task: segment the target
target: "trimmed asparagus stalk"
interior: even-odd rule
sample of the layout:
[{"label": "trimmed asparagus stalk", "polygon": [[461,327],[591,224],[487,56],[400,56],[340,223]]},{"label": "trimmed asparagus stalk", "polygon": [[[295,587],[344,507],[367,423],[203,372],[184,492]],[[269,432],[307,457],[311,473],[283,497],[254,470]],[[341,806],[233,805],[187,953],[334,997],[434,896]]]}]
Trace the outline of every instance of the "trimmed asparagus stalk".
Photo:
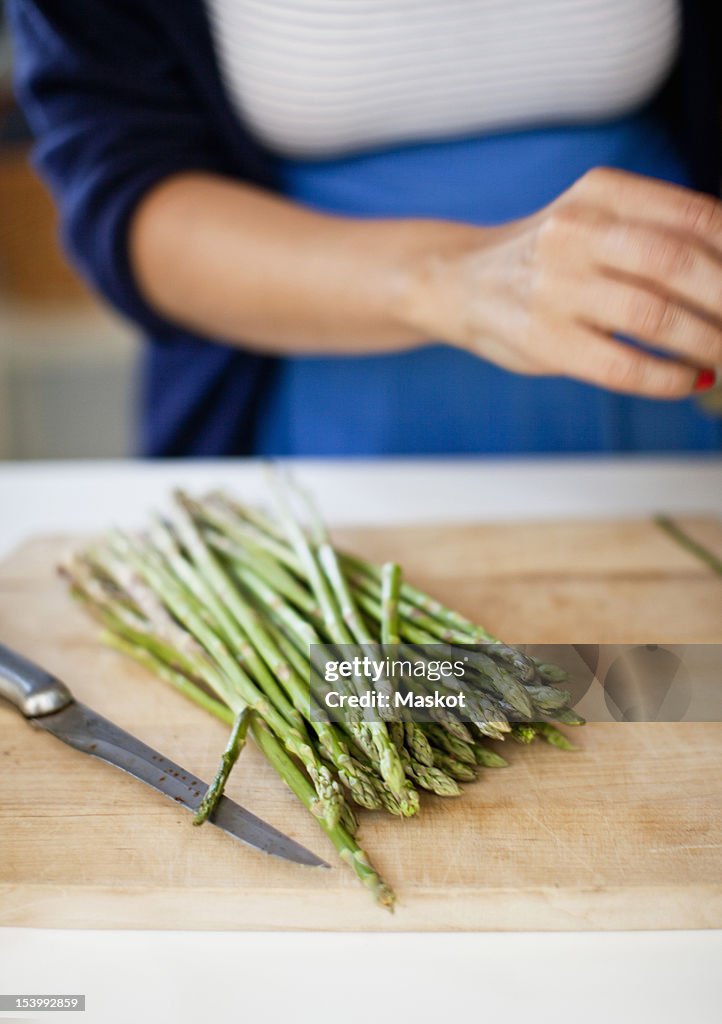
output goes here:
[{"label": "trimmed asparagus stalk", "polygon": [[193,824],[199,826],[206,822],[213,814],[223,794],[225,786],[232,770],[245,744],[249,722],[249,713],[245,708],[236,718],[226,747],[223,753],[219,767],[203,798],[199,807],[193,818]]}]

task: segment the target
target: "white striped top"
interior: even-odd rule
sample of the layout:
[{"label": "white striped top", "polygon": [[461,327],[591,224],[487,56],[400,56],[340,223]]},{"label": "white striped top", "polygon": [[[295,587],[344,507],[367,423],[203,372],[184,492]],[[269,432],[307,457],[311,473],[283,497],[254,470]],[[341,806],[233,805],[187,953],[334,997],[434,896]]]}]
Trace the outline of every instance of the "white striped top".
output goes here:
[{"label": "white striped top", "polygon": [[629,113],[650,99],[669,72],[677,51],[680,29],[679,0],[205,0],[225,86],[241,118],[263,143],[282,155],[318,158],[414,140],[431,140],[541,124],[593,121]]}]

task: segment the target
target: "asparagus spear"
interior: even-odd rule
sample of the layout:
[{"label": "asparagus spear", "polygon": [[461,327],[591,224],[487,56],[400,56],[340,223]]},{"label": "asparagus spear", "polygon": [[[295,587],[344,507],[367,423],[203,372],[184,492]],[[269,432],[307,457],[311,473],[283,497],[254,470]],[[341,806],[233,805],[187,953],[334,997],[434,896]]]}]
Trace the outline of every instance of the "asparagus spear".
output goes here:
[{"label": "asparagus spear", "polygon": [[537,666],[537,672],[542,682],[551,684],[567,682],[569,675],[568,670],[556,665],[538,662],[535,658],[535,663]]},{"label": "asparagus spear", "polygon": [[552,716],[556,722],[572,726],[580,726],[585,724],[585,719],[570,708],[555,712]]},{"label": "asparagus spear", "polygon": [[249,721],[248,709],[244,709],[236,718],[226,747],[223,753],[219,767],[201,802],[200,806],[193,818],[193,824],[197,826],[202,824],[210,818],[223,794],[226,783],[235,764],[245,744]]},{"label": "asparagus spear", "polygon": [[411,721],[407,721],[403,723],[404,729],[404,737],[405,745],[411,756],[415,761],[422,765],[429,767],[433,766],[433,752],[428,737],[421,724]]},{"label": "asparagus spear", "polygon": [[399,616],[399,600],[401,581],[401,567],[395,563],[386,563],[382,569],[381,607],[382,612],[381,621],[381,639],[383,644],[400,644]]},{"label": "asparagus spear", "polygon": [[492,768],[499,768],[508,767],[508,762],[499,754],[486,748],[480,744],[476,744],[473,749],[477,763],[483,767]]},{"label": "asparagus spear", "polygon": [[436,749],[434,752],[434,766],[443,770],[448,776],[461,782],[473,782],[476,777],[476,771],[472,766]]},{"label": "asparagus spear", "polygon": [[571,694],[567,691],[557,689],[553,686],[549,685],[543,685],[539,686],[530,686],[526,687],[526,692],[533,702],[535,709],[540,711],[544,714],[552,714],[567,707],[571,701]]},{"label": "asparagus spear", "polygon": [[[398,563],[389,562],[382,567],[382,581],[381,602],[382,606],[381,625],[381,638],[383,644],[400,645],[399,601],[402,573]],[[405,722],[401,735],[412,758],[422,766],[433,767],[433,753],[424,731],[413,722]]]},{"label": "asparagus spear", "polygon": [[569,751],[573,751],[577,749],[560,730],[550,723],[535,723],[535,731],[550,744],[560,749]]},{"label": "asparagus spear", "polygon": [[437,724],[430,724],[425,727],[425,731],[437,751],[444,753],[454,758],[458,761],[472,766],[477,763],[474,751],[474,746],[459,739]]},{"label": "asparagus spear", "polygon": [[452,797],[461,795],[461,790],[456,780],[436,765],[431,766],[423,765],[416,761],[410,760],[407,769],[409,775],[421,788],[443,797]]},{"label": "asparagus spear", "polygon": [[705,564],[718,575],[722,575],[722,560],[716,554],[689,535],[681,526],[668,516],[660,515],[654,517],[654,523],[676,542]]},{"label": "asparagus spear", "polygon": [[536,738],[536,730],[534,724],[513,724],[511,732],[512,738],[518,742],[524,744],[529,744]]}]

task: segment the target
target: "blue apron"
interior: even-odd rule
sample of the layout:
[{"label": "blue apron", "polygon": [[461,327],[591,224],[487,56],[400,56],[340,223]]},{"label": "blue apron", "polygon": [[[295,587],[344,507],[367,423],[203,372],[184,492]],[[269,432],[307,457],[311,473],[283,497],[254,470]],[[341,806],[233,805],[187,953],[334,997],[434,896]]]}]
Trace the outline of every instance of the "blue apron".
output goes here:
[{"label": "blue apron", "polygon": [[[286,358],[282,362],[260,417],[256,444],[261,455],[336,455],[667,451],[722,450],[722,420],[701,410],[694,400],[667,402],[620,396],[565,378],[531,378],[516,375],[448,346],[439,345],[404,353],[380,356]],[[355,216],[439,218],[489,226],[528,215],[550,202],[588,169],[598,165],[612,166],[684,184],[688,177],[666,132],[647,112],[613,122],[591,126],[547,128],[429,144],[412,145],[340,159],[317,161],[286,160],[279,163],[283,193],[317,210]]]}]

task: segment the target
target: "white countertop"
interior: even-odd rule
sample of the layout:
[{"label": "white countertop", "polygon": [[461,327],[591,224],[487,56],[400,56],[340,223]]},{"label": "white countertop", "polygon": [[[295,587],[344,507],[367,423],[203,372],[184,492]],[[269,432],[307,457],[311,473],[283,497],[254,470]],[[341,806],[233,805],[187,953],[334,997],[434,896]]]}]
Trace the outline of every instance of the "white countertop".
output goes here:
[{"label": "white countertop", "polygon": [[[609,1019],[676,1024],[692,1013],[697,1024],[717,1024],[722,993],[722,932],[352,935],[346,934],[50,931],[0,928],[0,993],[87,993],[85,1021],[101,1024],[254,1020],[326,1021],[337,1013],[344,1024],[409,1019],[438,1022],[453,1015],[498,1016],[510,1023],[533,1019],[606,1024]],[[722,459],[630,459],[299,462],[293,467],[331,522],[347,523],[629,515],[693,512],[722,515]],[[0,555],[32,533],[86,530],[139,523],[150,507],[158,507],[174,484],[197,490],[223,483],[254,499],[263,495],[262,465],[247,461],[0,464]],[[42,1014],[0,1014],[0,1019],[41,1019]]]},{"label": "white countertop", "polygon": [[[640,516],[664,510],[669,513],[698,512],[722,515],[722,458],[654,459],[631,457],[623,459],[488,459],[356,461],[301,460],[287,464],[313,494],[326,518],[335,524],[485,520],[571,516]],[[254,500],[263,500],[265,490],[263,462],[252,460],[171,461],[157,462],[0,462],[0,554],[36,532],[87,531],[142,522],[150,509],[160,507],[174,485],[200,490],[223,484]]]}]

